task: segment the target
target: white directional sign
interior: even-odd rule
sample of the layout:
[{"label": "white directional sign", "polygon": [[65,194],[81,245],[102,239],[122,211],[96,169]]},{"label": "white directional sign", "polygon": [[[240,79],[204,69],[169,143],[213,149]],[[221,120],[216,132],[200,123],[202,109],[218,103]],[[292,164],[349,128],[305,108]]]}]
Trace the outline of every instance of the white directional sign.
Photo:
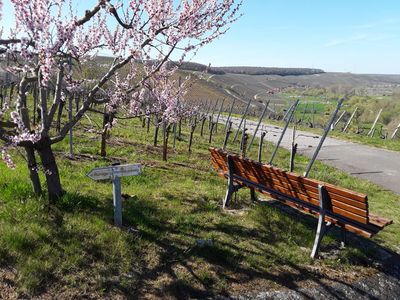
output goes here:
[{"label": "white directional sign", "polygon": [[120,177],[132,176],[139,175],[141,170],[141,164],[129,164],[125,165],[115,165],[107,167],[103,167],[95,168],[86,175],[93,180],[112,180],[113,184],[113,193],[114,215],[114,224],[121,227],[122,225],[122,214],[121,191],[121,181]]},{"label": "white directional sign", "polygon": [[119,165],[104,167],[95,168],[88,173],[87,176],[92,179],[97,181],[98,180],[111,180],[115,178],[116,177],[122,177],[139,175],[140,174],[141,166],[140,164],[128,164],[126,165]]}]

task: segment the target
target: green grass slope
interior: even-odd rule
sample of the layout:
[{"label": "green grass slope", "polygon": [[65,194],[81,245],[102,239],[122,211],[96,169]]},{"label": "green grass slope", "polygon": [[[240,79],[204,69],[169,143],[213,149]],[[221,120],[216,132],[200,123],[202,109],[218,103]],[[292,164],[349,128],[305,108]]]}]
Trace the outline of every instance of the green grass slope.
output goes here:
[{"label": "green grass slope", "polygon": [[[169,149],[169,162],[161,161],[161,147],[152,147],[153,132],[147,133],[138,120],[125,120],[113,129],[108,148],[108,158],[99,159],[99,137],[85,121],[75,132],[75,159],[67,159],[68,140],[55,146],[63,184],[67,193],[55,206],[49,207],[44,198],[37,199],[32,194],[24,160],[17,155],[18,167],[13,172],[0,163],[0,298],[39,296],[65,298],[81,297],[98,298],[180,298],[231,295],[271,288],[294,288],[316,284],[325,281],[350,283],[357,278],[374,273],[373,260],[375,248],[353,241],[345,250],[326,256],[324,260],[311,261],[309,257],[317,224],[314,218],[284,211],[276,205],[250,203],[248,190],[243,189],[237,195],[233,211],[222,211],[220,207],[226,184],[210,167],[207,137],[200,137],[197,127],[191,156],[187,152],[188,126],[184,125],[182,141],[177,141],[176,149]],[[371,212],[396,220],[394,224],[375,237],[374,241],[395,251],[400,251],[400,214],[399,197],[376,186],[317,163],[311,176],[369,194]],[[94,182],[84,175],[94,167],[109,165],[114,162],[142,163],[144,167],[141,176],[122,178],[124,230],[112,226],[113,215],[111,183],[107,182]],[[323,241],[323,253],[329,253],[339,245],[333,230]],[[286,168],[289,156],[286,151],[280,149],[276,164]],[[221,145],[223,140],[222,126],[218,126],[219,132],[214,138],[212,145]],[[296,167],[298,171],[303,170],[307,162],[306,158],[298,157]],[[267,144],[265,154],[272,152],[272,145]],[[229,146],[231,150],[239,149],[237,144]],[[256,156],[255,149],[249,156]]]}]

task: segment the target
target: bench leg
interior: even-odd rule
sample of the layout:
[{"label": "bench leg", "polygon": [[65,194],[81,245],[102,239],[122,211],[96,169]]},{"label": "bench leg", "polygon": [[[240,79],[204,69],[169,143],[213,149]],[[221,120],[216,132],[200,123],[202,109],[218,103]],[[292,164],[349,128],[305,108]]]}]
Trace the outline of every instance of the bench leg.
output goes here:
[{"label": "bench leg", "polygon": [[328,200],[325,188],[323,185],[319,185],[319,191],[320,209],[317,230],[313,247],[311,254],[311,258],[313,259],[317,256],[320,247],[321,241],[327,230],[328,226],[330,226],[330,224],[325,222],[325,214],[328,204]]},{"label": "bench leg", "polygon": [[341,239],[340,248],[343,249],[346,247],[347,241],[346,231],[345,228],[342,227],[341,230]]},{"label": "bench leg", "polygon": [[311,258],[314,259],[317,255],[318,254],[321,242],[321,241],[327,230],[327,226],[324,220],[324,215],[320,214],[318,224],[317,230],[313,247],[311,255]]},{"label": "bench leg", "polygon": [[225,209],[229,204],[233,194],[235,191],[233,184],[231,184],[229,178],[228,179],[228,186],[225,197],[223,201],[223,209]]}]

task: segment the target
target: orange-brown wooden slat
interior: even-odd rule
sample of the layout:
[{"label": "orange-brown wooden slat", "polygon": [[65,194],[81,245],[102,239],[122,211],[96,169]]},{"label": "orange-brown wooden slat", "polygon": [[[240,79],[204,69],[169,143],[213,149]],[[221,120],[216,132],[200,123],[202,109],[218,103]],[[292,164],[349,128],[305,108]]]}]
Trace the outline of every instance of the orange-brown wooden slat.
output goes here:
[{"label": "orange-brown wooden slat", "polygon": [[[303,177],[291,172],[287,172],[277,168],[267,165],[256,162],[246,158],[241,160],[248,161],[256,165],[260,165],[264,170],[280,176],[290,178],[296,180],[305,185],[308,185],[317,188],[319,184],[323,184],[326,188],[327,192],[337,194],[365,203],[367,200],[366,195],[343,188],[339,187],[320,181],[313,179]],[[238,156],[233,155],[234,158]]]},{"label": "orange-brown wooden slat", "polygon": [[[335,219],[328,216],[326,216],[325,219],[326,222],[330,222],[340,227],[343,227],[348,231],[358,234],[364,237],[370,238],[371,237],[378,232],[378,230],[374,231],[370,231],[363,229],[347,224],[343,224]],[[318,216],[318,213],[311,210],[307,208],[301,207],[301,206],[287,200],[277,199],[278,200],[284,203],[289,206],[294,207],[294,208],[310,214],[314,216]]]},{"label": "orange-brown wooden slat", "polygon": [[[328,193],[333,194],[332,198],[338,198],[339,201],[343,201],[347,198],[354,202],[358,201],[366,205],[365,207],[358,207],[361,208],[367,208],[367,198],[366,195],[343,188],[339,187],[313,179],[305,178],[294,173],[284,171],[280,169],[267,165],[256,162],[249,159],[243,158],[239,159],[244,162],[246,161],[250,162],[255,166],[260,166],[265,170],[277,176],[285,177],[290,180],[291,179],[295,180],[300,184],[309,186],[317,189],[319,184],[323,184],[325,187]],[[226,152],[220,149],[211,148],[210,150],[212,154],[226,160],[227,154]],[[232,155],[233,158],[238,158],[238,155]],[[347,204],[353,205],[351,202]]]},{"label": "orange-brown wooden slat", "polygon": [[[259,172],[255,173],[246,171],[249,169],[248,166],[245,166],[238,164],[239,170],[243,176],[254,174],[253,178],[257,183],[262,184],[271,180],[278,184],[304,195],[308,196],[317,200],[319,200],[318,189],[312,187],[300,185],[298,182],[285,178],[278,178],[275,176],[269,176],[272,174],[266,174],[263,172]],[[366,205],[350,199],[345,199],[345,201],[341,198],[337,198],[336,196],[329,195],[333,204],[339,206],[343,208],[347,208],[351,210],[355,213],[366,217]]]},{"label": "orange-brown wooden slat", "polygon": [[[237,158],[234,160],[236,169],[235,173],[242,177],[272,189],[275,189],[284,194],[286,194],[304,201],[310,202],[315,205],[319,206],[319,196],[315,193],[311,192],[306,189],[299,189],[295,186],[291,185],[290,181],[283,179],[280,181],[269,178],[262,172],[254,172],[254,168],[252,169],[249,162],[245,162]],[[367,211],[346,204],[339,201],[332,201],[332,211],[365,224],[368,224]]]},{"label": "orange-brown wooden slat", "polygon": [[369,216],[370,223],[381,228],[383,228],[393,223],[393,220],[387,219],[370,213]]},{"label": "orange-brown wooden slat", "polygon": [[[281,188],[292,188],[293,185],[299,187],[298,183],[293,181],[292,174],[298,179],[305,180],[301,183],[305,186],[309,185],[310,181],[293,173],[286,172],[281,170],[246,159],[241,158],[240,163],[247,162],[254,163],[250,168],[256,170],[256,176],[260,172],[259,168],[266,167],[273,170],[273,175],[281,174],[285,175],[288,182],[280,178],[281,181],[276,182],[274,178],[269,182],[274,182],[277,186],[282,185]],[[369,231],[358,228],[348,224],[341,224],[336,220],[326,216],[327,219],[331,219],[334,223],[346,228],[348,230],[367,237],[370,237],[384,227],[392,223],[392,220],[383,218],[370,214],[371,219],[368,225]],[[328,190],[335,191],[335,189],[341,189],[339,193],[346,195],[350,192],[357,197],[361,197],[365,202],[367,209],[367,197],[365,195],[324,183],[316,180],[311,180],[313,181],[311,185],[307,187],[305,196],[315,199],[315,193],[312,189],[317,184],[323,183]],[[218,174],[223,177],[226,177],[227,167],[226,157],[227,159],[227,153],[218,149],[209,149],[213,157],[217,157],[217,163],[213,166],[223,171]],[[284,202],[301,210],[305,211],[314,215],[318,215],[319,214],[292,202],[285,200]],[[259,191],[271,196],[272,198],[276,198],[274,194],[271,194],[265,191]],[[255,180],[254,173],[252,169],[253,173],[247,174],[243,177],[250,176]],[[251,187],[239,180],[234,180],[246,186]],[[342,200],[346,201],[350,200],[343,196]],[[341,203],[334,199],[330,199],[334,202]],[[339,197],[342,195],[336,194],[334,197]],[[350,207],[341,207],[348,210]],[[297,194],[301,194],[298,190]],[[346,205],[346,202],[341,204]],[[359,202],[352,202],[353,204]],[[290,181],[290,187],[288,186]]]},{"label": "orange-brown wooden slat", "polygon": [[[315,199],[319,202],[318,190],[314,187],[306,185],[302,185],[298,182],[288,177],[278,177],[272,173],[266,174],[262,168],[264,166],[260,164],[255,164],[248,160],[244,160],[234,156],[233,159],[237,168],[236,173],[240,172],[240,175],[247,178],[250,172],[255,175],[250,179],[260,184],[272,180],[275,184],[279,184],[286,188],[288,188],[292,191],[290,196],[296,196],[301,194],[307,197]],[[330,193],[329,195],[331,198],[332,206],[347,210],[357,215],[367,217],[366,205],[362,203]],[[218,151],[211,151],[213,155],[218,156],[219,165],[218,169],[225,169],[226,164],[223,160],[226,155]],[[311,199],[305,199],[302,196],[302,200],[313,200]]]}]

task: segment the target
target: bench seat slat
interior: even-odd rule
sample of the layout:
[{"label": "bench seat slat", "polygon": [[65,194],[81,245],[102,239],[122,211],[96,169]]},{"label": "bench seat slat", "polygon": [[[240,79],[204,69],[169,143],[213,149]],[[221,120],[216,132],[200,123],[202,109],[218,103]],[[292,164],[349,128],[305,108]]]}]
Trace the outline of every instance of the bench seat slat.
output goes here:
[{"label": "bench seat slat", "polygon": [[[261,181],[257,178],[251,175],[245,174],[248,176],[241,176],[259,184],[264,185],[269,188],[278,190],[280,192],[307,202],[309,202],[319,207],[319,201],[317,194],[313,194],[309,192],[304,192],[297,190],[292,189],[292,187],[284,184],[285,183],[274,182],[274,180],[265,180]],[[355,207],[350,206],[336,201],[332,201],[332,211],[335,213],[341,214],[351,219],[353,219],[359,222],[367,224],[368,222],[367,215],[368,215],[366,210],[362,210]]]},{"label": "bench seat slat", "polygon": [[[293,173],[285,172],[275,168],[255,162],[248,162],[252,164],[251,172],[259,174],[264,174],[264,172],[268,172],[268,176],[273,177],[281,181],[285,181],[291,184],[292,186],[300,188],[304,190],[311,191],[317,194],[318,192],[318,184],[322,183],[326,186],[329,193],[330,198],[339,202],[343,202],[347,204],[361,209],[368,210],[367,196],[360,193],[349,194],[349,190],[341,189],[339,193],[337,188],[332,185],[327,184],[319,181],[311,181],[306,179]],[[218,160],[219,168],[227,171],[226,157],[227,153],[216,150],[216,151],[212,154],[218,156]],[[236,158],[236,162],[240,161],[239,166],[242,165],[244,160]],[[234,161],[236,156],[233,156]],[[350,198],[346,197],[350,195]]]},{"label": "bench seat slat", "polygon": [[[231,155],[234,165],[234,181],[238,184],[252,188],[258,191],[293,207],[316,216],[319,216],[319,200],[318,187],[321,183],[326,189],[331,206],[330,210],[326,211],[325,220],[333,223],[350,231],[366,237],[371,237],[386,226],[392,223],[392,220],[379,217],[368,212],[368,197],[364,194],[355,192],[316,180],[302,177],[294,173],[284,171],[280,169],[244,158],[235,155]],[[227,152],[220,149],[210,148],[212,164],[220,176],[227,178],[229,170],[227,163]]]},{"label": "bench seat slat", "polygon": [[252,161],[248,159],[244,158],[240,158],[236,155],[232,155],[233,159],[237,161],[238,160],[244,162],[248,162],[254,165],[259,165],[264,171],[268,171],[273,174],[278,175],[282,177],[286,177],[298,181],[300,184],[307,185],[317,188],[321,184],[323,184],[329,193],[337,194],[360,202],[365,203],[367,202],[367,195],[363,194],[339,187],[320,181],[313,179],[303,177],[298,175],[294,173],[284,171],[280,169],[267,165]]},{"label": "bench seat slat", "polygon": [[383,229],[385,227],[393,223],[393,220],[387,219],[373,214],[369,213],[369,219],[370,223],[375,225],[378,227]]},{"label": "bench seat slat", "polygon": [[[268,178],[265,173],[257,172],[256,173],[249,171],[250,172],[245,171],[250,168],[246,162],[242,164],[236,160],[235,165],[236,168],[235,173],[244,178],[248,179],[261,185],[264,185],[270,188],[275,189],[282,193],[287,194],[293,197],[298,198],[304,201],[310,202],[318,206],[319,202],[319,197],[316,193],[309,191],[305,188],[300,189],[290,183],[290,181],[284,180],[277,180],[272,177]],[[332,205],[331,210],[335,213],[341,214],[348,218],[356,220],[358,222],[366,224],[368,223],[368,215],[367,210],[360,209],[339,201],[335,199],[331,199],[331,203]]]},{"label": "bench seat slat", "polygon": [[[246,166],[238,162],[239,171],[245,172],[246,174],[250,173],[261,180],[270,179],[275,180],[282,183],[282,184],[286,184],[295,190],[301,190],[303,194],[307,194],[312,193],[313,195],[317,195],[315,198],[318,199],[318,189],[312,186],[306,184],[302,184],[295,180],[288,177],[284,177],[277,175],[273,173],[267,173],[256,170],[255,172],[247,171]],[[336,194],[330,193],[330,198],[339,202],[344,202],[344,203],[366,211],[368,207],[366,203],[364,203],[342,196]]]},{"label": "bench seat slat", "polygon": [[[340,227],[344,228],[348,231],[358,234],[364,237],[370,238],[380,231],[382,228],[373,224],[358,224],[352,225],[336,219],[330,216],[326,216],[324,221],[331,222]],[[268,191],[255,188],[257,191],[279,201],[304,212],[312,215],[318,217],[319,213],[317,211],[318,207],[314,205],[315,209],[314,210],[280,197],[273,193],[268,192]],[[249,188],[253,188],[255,186],[250,185],[243,181],[238,179],[233,180],[238,184],[245,186]],[[227,174],[223,172],[219,172],[218,175],[225,178],[227,177]]]}]

